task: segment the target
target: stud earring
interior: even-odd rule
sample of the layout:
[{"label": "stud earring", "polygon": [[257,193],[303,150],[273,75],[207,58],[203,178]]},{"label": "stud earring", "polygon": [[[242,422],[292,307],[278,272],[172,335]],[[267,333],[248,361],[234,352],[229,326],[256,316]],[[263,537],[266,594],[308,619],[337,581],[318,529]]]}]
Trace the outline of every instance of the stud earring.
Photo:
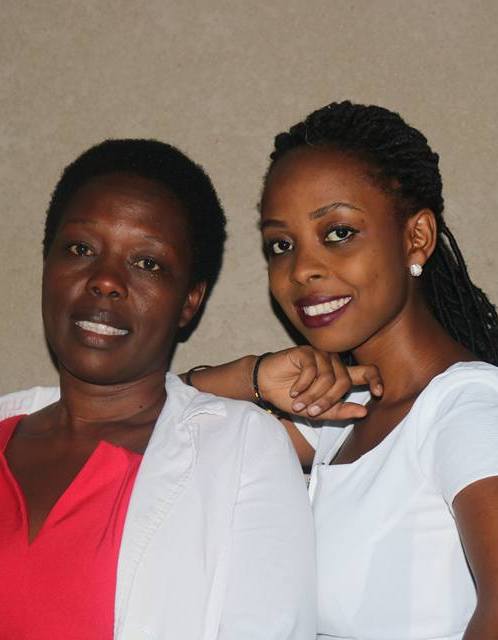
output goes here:
[{"label": "stud earring", "polygon": [[409,269],[410,273],[413,277],[420,277],[423,271],[423,267],[418,263],[414,263],[410,265]]}]

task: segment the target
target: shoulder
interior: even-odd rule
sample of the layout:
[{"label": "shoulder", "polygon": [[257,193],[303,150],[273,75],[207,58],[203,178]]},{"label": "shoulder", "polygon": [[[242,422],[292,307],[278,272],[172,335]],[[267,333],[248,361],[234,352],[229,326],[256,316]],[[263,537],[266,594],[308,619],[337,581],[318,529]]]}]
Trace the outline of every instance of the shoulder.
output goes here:
[{"label": "shoulder", "polygon": [[416,421],[414,432],[418,440],[418,459],[425,476],[433,481],[447,503],[451,505],[455,496],[466,486],[482,478],[498,475],[498,368],[482,362],[467,362],[454,365],[433,380],[416,402],[411,413]]},{"label": "shoulder", "polygon": [[414,432],[420,447],[455,446],[459,441],[467,445],[469,439],[480,439],[485,443],[490,436],[494,441],[498,416],[498,367],[482,362],[461,362],[450,367],[441,374],[435,377],[417,399],[408,416],[408,421],[414,423]]},{"label": "shoulder", "polygon": [[474,361],[470,362],[459,362],[451,366],[432,380],[429,386],[434,388],[453,387],[455,384],[460,385],[476,384],[481,385],[486,385],[498,389],[498,367],[488,363],[480,361]]},{"label": "shoulder", "polygon": [[200,474],[212,475],[215,468],[218,477],[222,476],[228,478],[233,487],[255,484],[255,491],[265,487],[279,485],[284,481],[293,486],[292,476],[302,481],[302,473],[296,454],[285,429],[278,420],[252,403],[224,398],[200,392],[186,385],[175,376],[168,374],[167,381],[168,402],[176,403],[175,415],[181,416],[179,429],[186,427],[191,434],[197,458],[197,467]]},{"label": "shoulder", "polygon": [[417,403],[428,409],[432,409],[439,413],[467,406],[471,403],[478,403],[494,405],[498,405],[498,367],[484,362],[459,362],[452,366],[432,380],[419,397]]},{"label": "shoulder", "polygon": [[279,421],[251,402],[236,400],[201,392],[183,383],[179,377],[168,373],[166,380],[166,386],[168,394],[168,401],[172,402],[184,421],[193,421],[213,428],[219,426],[227,438],[230,434],[240,437],[248,437],[252,440],[261,441],[276,440],[287,444],[288,438],[284,428]]},{"label": "shoulder", "polygon": [[10,393],[0,397],[0,421],[10,417],[21,414],[31,414],[55,402],[59,399],[60,395],[59,389],[55,387],[42,387],[38,386],[33,388],[16,392]]}]

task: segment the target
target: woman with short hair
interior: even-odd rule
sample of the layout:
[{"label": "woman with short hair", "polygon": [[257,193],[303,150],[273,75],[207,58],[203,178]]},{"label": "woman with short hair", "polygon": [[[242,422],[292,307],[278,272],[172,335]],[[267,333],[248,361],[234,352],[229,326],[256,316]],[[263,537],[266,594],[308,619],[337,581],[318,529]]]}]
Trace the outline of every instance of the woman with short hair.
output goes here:
[{"label": "woman with short hair", "polygon": [[315,634],[315,572],[311,515],[297,459],[283,427],[251,405],[201,394],[167,372],[176,331],[190,322],[216,278],[221,263],[225,218],[213,187],[205,172],[177,149],[154,140],[110,140],[88,150],[65,169],[49,205],[45,231],[42,305],[45,333],[60,373],[60,389],[37,388],[0,398],[0,568],[0,636],[11,639],[132,640],[312,639]]}]

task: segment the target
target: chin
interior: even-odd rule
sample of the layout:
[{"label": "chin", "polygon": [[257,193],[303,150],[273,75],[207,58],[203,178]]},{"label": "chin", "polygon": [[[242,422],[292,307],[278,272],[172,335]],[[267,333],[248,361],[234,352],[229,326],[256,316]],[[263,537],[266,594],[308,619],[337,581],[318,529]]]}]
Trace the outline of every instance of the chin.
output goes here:
[{"label": "chin", "polygon": [[123,367],[119,367],[118,363],[95,363],[91,364],[80,361],[78,362],[64,361],[66,362],[59,362],[59,369],[61,374],[66,373],[71,377],[81,382],[98,386],[110,386],[123,383],[129,381],[132,376]]},{"label": "chin", "polygon": [[309,343],[313,347],[319,350],[331,353],[341,353],[348,352],[354,349],[357,345],[356,341],[352,340],[350,335],[348,336],[342,336],[341,333],[335,330],[327,329],[329,330],[319,329],[312,330],[302,327],[296,327]]},{"label": "chin", "polygon": [[136,361],[130,362],[128,358],[124,361],[120,363],[118,358],[99,358],[82,359],[77,362],[70,360],[60,364],[60,371],[65,370],[71,377],[84,383],[99,386],[108,386],[128,384],[136,382],[156,374],[165,377],[168,362],[162,361],[149,362],[148,365]]},{"label": "chin", "polygon": [[119,375],[115,372],[111,372],[109,373],[104,370],[100,369],[96,371],[82,370],[79,368],[64,367],[65,371],[70,374],[71,377],[84,383],[99,386],[112,386],[126,382],[126,376]]}]

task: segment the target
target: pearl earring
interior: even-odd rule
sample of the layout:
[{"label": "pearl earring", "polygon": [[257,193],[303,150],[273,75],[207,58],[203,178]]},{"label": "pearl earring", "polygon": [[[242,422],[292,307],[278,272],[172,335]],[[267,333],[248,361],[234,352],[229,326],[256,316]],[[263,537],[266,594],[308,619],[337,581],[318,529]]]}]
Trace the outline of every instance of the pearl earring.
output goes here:
[{"label": "pearl earring", "polygon": [[410,273],[413,277],[420,277],[423,271],[423,267],[418,263],[414,263],[410,265],[409,269]]}]

